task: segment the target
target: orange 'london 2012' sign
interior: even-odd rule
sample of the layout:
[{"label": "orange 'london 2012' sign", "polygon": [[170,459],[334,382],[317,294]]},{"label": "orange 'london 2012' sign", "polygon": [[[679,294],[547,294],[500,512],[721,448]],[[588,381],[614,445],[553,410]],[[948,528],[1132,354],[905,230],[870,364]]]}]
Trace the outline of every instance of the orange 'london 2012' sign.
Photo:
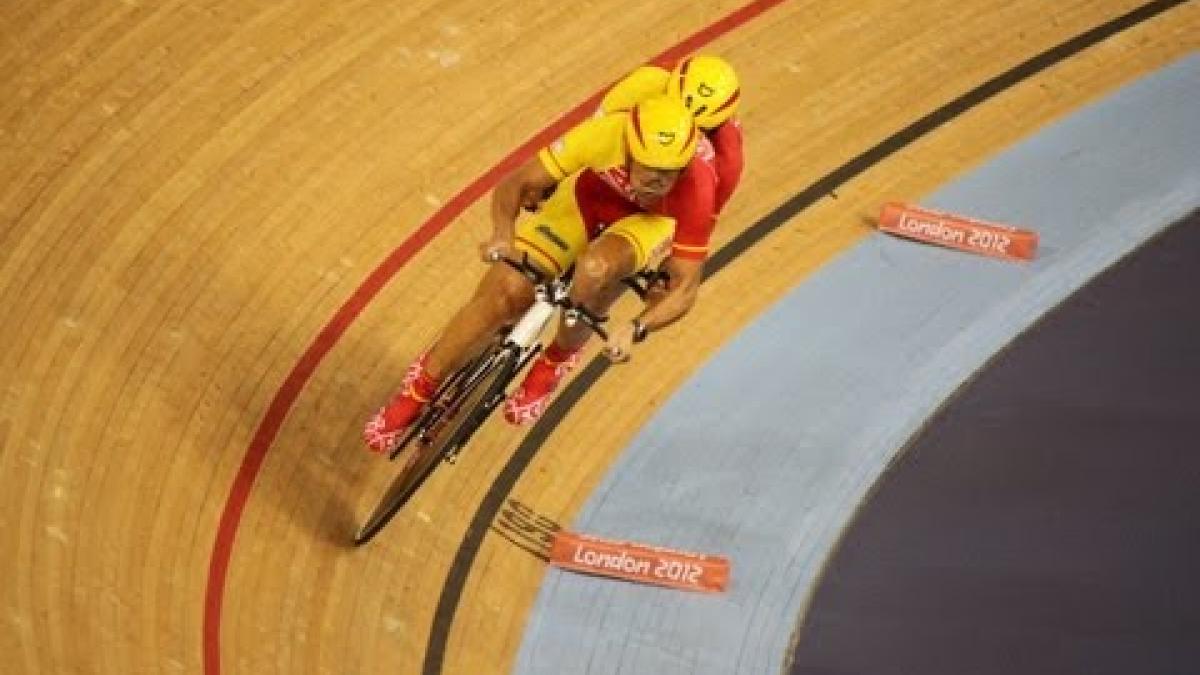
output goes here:
[{"label": "orange 'london 2012' sign", "polygon": [[620,541],[608,540],[559,530],[554,536],[550,557],[551,564],[574,571],[685,590],[705,592],[722,592],[727,588],[730,566],[726,558]]},{"label": "orange 'london 2012' sign", "polygon": [[1032,231],[898,202],[888,202],[882,209],[879,220],[879,229],[890,234],[1001,259],[1012,260],[1032,260],[1038,244],[1038,234]]}]

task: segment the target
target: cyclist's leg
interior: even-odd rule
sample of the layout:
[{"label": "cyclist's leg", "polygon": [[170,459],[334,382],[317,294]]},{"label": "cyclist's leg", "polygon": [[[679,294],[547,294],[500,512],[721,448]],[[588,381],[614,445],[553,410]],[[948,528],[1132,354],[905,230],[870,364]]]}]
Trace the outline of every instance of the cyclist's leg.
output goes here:
[{"label": "cyclist's leg", "polygon": [[[486,346],[501,326],[517,320],[533,301],[532,284],[523,275],[504,264],[495,264],[487,271],[471,299],[456,312],[433,345],[410,366],[401,390],[367,422],[363,436],[371,448],[381,452],[390,450],[420,413],[424,405],[433,395],[442,379],[455,371]],[[528,256],[530,262],[547,274],[558,276],[587,245],[587,231],[575,200],[575,175],[564,181],[538,212],[518,224],[515,243],[517,250]]]},{"label": "cyclist's leg", "polygon": [[[577,260],[571,295],[574,302],[599,315],[604,315],[624,290],[621,280],[647,264],[669,246],[674,230],[674,220],[667,217],[638,213],[621,218],[590,244]],[[561,321],[556,337],[541,356],[533,364],[521,385],[505,403],[504,416],[512,424],[528,424],[538,420],[547,408],[550,397],[562,379],[579,361],[579,355],[591,332],[585,325],[568,326]]]},{"label": "cyclist's leg", "polygon": [[488,268],[470,299],[457,310],[425,355],[425,369],[432,380],[439,381],[455,371],[487,344],[500,327],[517,319],[533,302],[532,283],[520,273],[504,264],[494,264]]},{"label": "cyclist's leg", "polygon": [[[507,265],[497,264],[491,266],[479,284],[472,298],[455,314],[429,352],[426,368],[438,380],[453,372],[484,347],[500,327],[519,318],[533,302],[532,285],[526,277]],[[517,226],[515,248],[527,256],[530,263],[548,275],[559,276],[587,245],[585,229],[572,195],[575,179],[574,175],[565,180],[538,212],[522,220]]]},{"label": "cyclist's leg", "polygon": [[528,260],[544,272],[554,277],[561,276],[588,246],[588,230],[577,200],[576,188],[579,174],[575,174],[563,180],[548,200],[533,214],[521,221],[517,226],[515,246],[519,252],[528,256]]},{"label": "cyclist's leg", "polygon": [[[588,249],[577,259],[575,279],[570,293],[572,301],[599,315],[605,315],[626,288],[621,281],[651,264],[657,264],[669,248],[674,232],[674,220],[666,216],[638,213],[621,218],[589,245]],[[582,347],[591,335],[590,329],[583,325],[568,326],[561,321],[554,344],[566,351],[574,351]]]},{"label": "cyclist's leg", "polygon": [[523,275],[504,264],[490,266],[479,284],[472,298],[457,311],[433,345],[410,364],[400,390],[366,422],[362,436],[369,448],[377,452],[389,452],[401,441],[405,432],[419,416],[424,407],[432,398],[445,375],[452,373],[482,348],[500,326],[518,317],[533,302],[532,285]]}]

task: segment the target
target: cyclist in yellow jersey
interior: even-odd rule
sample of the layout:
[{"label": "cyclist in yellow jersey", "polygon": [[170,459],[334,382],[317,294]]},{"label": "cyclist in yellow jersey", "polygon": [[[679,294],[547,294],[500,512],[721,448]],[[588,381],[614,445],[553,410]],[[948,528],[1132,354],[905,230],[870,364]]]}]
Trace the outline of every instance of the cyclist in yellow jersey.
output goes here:
[{"label": "cyclist in yellow jersey", "polygon": [[[571,290],[571,300],[602,315],[619,294],[620,281],[671,249],[679,213],[691,221],[711,220],[715,202],[715,175],[710,167],[697,165],[697,145],[702,139],[691,114],[677,99],[660,95],[639,102],[629,110],[582,122],[503,180],[493,192],[491,202],[492,236],[480,246],[481,258],[490,263],[496,254],[512,256],[521,252],[546,273],[559,274],[573,263],[576,269]],[[389,452],[444,378],[485,345],[498,328],[518,318],[533,302],[532,285],[523,275],[503,264],[490,266],[472,298],[455,314],[436,343],[410,366],[402,390],[367,423],[363,437],[374,451]],[[521,392],[512,398],[521,404],[516,411],[506,406],[505,417],[517,424],[535,419],[554,385],[574,360],[588,336],[586,327],[560,324],[559,335],[532,367]],[[699,278],[698,265],[686,281],[633,323],[611,326],[605,352],[617,362],[627,359],[635,338],[676,320],[691,307]],[[521,400],[536,372],[553,380],[537,401]],[[535,200],[553,186],[554,192],[537,213],[517,224],[522,205]],[[684,200],[674,190],[682,177],[689,190]]]},{"label": "cyclist in yellow jersey", "polygon": [[667,83],[671,76],[670,70],[651,65],[645,65],[637,68],[611,87],[602,99],[597,114],[601,116],[610,113],[630,109],[637,103],[650,97],[667,93]]}]

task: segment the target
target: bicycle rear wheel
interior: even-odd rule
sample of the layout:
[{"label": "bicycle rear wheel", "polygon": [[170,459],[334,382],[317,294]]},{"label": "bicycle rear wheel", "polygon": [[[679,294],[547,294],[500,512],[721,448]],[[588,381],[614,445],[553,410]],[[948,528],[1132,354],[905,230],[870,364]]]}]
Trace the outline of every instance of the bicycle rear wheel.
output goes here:
[{"label": "bicycle rear wheel", "polygon": [[415,448],[416,456],[408,460],[389,485],[375,508],[354,537],[354,545],[361,545],[371,540],[416,492],[439,464],[449,454],[457,451],[483,423],[503,398],[505,389],[522,364],[519,349],[512,345],[501,345],[493,353],[473,363],[473,371],[462,375],[463,383],[454,400],[448,403],[448,411],[433,431],[429,442],[420,444]]}]

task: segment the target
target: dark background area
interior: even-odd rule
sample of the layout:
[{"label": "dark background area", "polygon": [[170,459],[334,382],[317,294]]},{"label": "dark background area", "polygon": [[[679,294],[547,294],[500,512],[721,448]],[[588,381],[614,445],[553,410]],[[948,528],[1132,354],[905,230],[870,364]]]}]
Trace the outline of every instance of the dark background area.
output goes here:
[{"label": "dark background area", "polygon": [[873,674],[955,675],[1052,673],[1133,675],[1200,674],[1200,356],[1200,210],[1175,225],[1087,285],[1016,340],[939,412],[885,475],[848,530],[825,571],[799,634],[792,675]]}]

